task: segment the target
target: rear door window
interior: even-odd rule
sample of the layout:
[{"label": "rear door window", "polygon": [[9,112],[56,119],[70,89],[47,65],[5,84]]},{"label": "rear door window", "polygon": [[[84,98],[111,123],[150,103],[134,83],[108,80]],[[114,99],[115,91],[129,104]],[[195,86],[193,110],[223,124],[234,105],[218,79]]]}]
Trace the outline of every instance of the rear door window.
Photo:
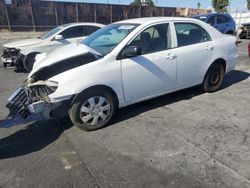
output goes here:
[{"label": "rear door window", "polygon": [[198,25],[193,23],[175,23],[176,34],[177,36],[178,47],[186,46],[209,41],[211,40],[211,38],[204,28]]}]

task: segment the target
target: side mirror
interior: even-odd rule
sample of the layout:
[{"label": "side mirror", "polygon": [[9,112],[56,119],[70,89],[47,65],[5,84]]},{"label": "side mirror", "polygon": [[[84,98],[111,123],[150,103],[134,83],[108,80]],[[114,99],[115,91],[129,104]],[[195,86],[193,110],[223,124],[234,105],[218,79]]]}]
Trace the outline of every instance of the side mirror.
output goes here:
[{"label": "side mirror", "polygon": [[131,46],[127,47],[122,53],[122,56],[125,57],[133,57],[141,55],[141,47],[137,46]]},{"label": "side mirror", "polygon": [[61,35],[56,35],[54,39],[55,40],[60,41],[58,40],[63,40],[63,36]]}]

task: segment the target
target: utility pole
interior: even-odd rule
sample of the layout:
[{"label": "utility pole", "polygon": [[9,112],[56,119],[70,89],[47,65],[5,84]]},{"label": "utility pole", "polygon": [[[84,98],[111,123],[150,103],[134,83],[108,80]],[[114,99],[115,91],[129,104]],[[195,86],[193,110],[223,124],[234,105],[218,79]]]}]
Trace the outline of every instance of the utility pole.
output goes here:
[{"label": "utility pole", "polygon": [[231,0],[227,0],[229,1],[228,4],[228,13],[230,13],[231,9]]}]

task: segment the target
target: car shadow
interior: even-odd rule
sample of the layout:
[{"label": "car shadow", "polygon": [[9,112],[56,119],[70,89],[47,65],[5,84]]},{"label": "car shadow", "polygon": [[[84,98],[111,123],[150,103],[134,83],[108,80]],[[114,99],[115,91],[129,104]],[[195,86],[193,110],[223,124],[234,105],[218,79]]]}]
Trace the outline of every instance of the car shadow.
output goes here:
[{"label": "car shadow", "polygon": [[16,157],[25,155],[34,152],[38,151],[42,149],[52,143],[59,138],[59,137],[65,130],[69,129],[72,125],[68,118],[64,118],[60,123],[54,120],[50,120],[44,121],[46,120],[40,120],[27,125],[27,126],[8,136],[4,138],[0,139],[0,159],[4,159]]},{"label": "car shadow", "polygon": [[[130,106],[120,109],[109,126],[111,126],[114,124],[131,118],[147,111],[161,107],[178,102],[184,100],[188,100],[194,97],[204,94],[204,92],[202,91],[200,86],[197,86],[190,88],[179,91],[169,94],[168,94],[155,98],[149,100],[134,104]],[[226,75],[222,86],[220,90],[223,90],[233,85],[245,80],[249,78],[250,74],[247,72],[242,71],[238,70],[233,70],[228,74]]]},{"label": "car shadow", "polygon": [[[52,120],[46,120],[48,121],[41,120],[28,124],[25,128],[21,129],[14,133],[4,138],[0,138],[0,159],[11,158],[24,155],[41,150],[42,149],[57,140],[64,131],[72,127],[72,123],[70,122],[69,118],[65,117],[59,122]],[[109,126],[113,126],[117,123],[127,120],[147,111],[168,105],[177,102],[184,100],[188,100],[196,96],[203,94],[202,90],[198,87],[193,87],[188,89],[187,89],[166,95],[142,102],[120,109],[115,116]],[[250,74],[246,72],[236,70],[226,76],[221,90],[225,89],[246,79],[250,76]],[[6,128],[11,127],[13,124],[6,124]]]}]

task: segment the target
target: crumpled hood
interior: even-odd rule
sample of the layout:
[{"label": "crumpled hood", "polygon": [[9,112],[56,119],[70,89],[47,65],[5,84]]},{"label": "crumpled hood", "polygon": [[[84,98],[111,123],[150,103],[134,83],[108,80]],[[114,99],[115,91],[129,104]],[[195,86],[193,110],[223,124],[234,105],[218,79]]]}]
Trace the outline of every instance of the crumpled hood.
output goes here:
[{"label": "crumpled hood", "polygon": [[30,39],[26,39],[17,41],[4,44],[3,47],[10,48],[15,48],[24,47],[32,45],[38,44],[42,42],[42,39],[36,38],[32,38]]},{"label": "crumpled hood", "polygon": [[85,45],[78,43],[71,43],[59,48],[58,48],[47,55],[41,58],[37,58],[39,59],[35,62],[32,70],[28,77],[29,78],[37,72],[41,70],[46,68],[48,70],[53,67],[58,66],[59,66],[61,63],[63,67],[63,62],[67,61],[69,59],[80,56],[86,54],[90,53],[94,55],[95,56],[101,56],[101,54]]}]

